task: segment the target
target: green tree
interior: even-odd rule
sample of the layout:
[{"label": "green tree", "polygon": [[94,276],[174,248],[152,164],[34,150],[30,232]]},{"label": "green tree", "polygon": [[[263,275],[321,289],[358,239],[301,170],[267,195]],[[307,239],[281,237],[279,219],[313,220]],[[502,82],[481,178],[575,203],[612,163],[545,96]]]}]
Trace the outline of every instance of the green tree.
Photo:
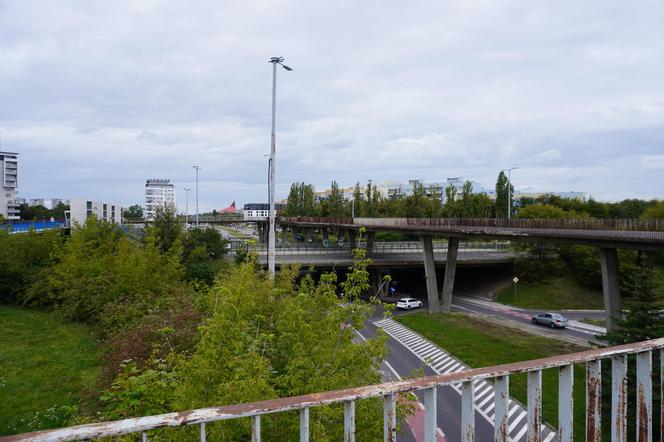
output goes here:
[{"label": "green tree", "polygon": [[549,204],[538,204],[534,205],[530,205],[520,209],[517,215],[518,218],[552,219],[573,218],[587,218],[589,215],[575,212],[571,212]]},{"label": "green tree", "polygon": [[211,285],[222,266],[222,257],[228,252],[228,241],[224,239],[216,229],[209,227],[207,228],[196,228],[187,230],[184,238],[183,247],[183,261],[186,268],[186,275],[188,280],[199,280]]},{"label": "green tree", "polygon": [[327,216],[336,218],[345,216],[344,199],[343,193],[339,187],[338,183],[332,180],[330,194],[326,199],[327,207]]},{"label": "green tree", "polygon": [[641,215],[641,218],[646,220],[653,219],[664,219],[664,202],[658,202],[645,209]]},{"label": "green tree", "polygon": [[[337,294],[336,273],[323,274],[317,284],[309,274],[298,280],[299,268],[284,268],[273,281],[252,262],[246,262],[230,270],[225,278],[211,288],[201,304],[208,318],[200,329],[200,337],[192,352],[172,354],[165,365],[163,361],[156,361],[150,369],[141,371],[129,365],[104,397],[108,405],[105,416],[112,419],[174,410],[223,405],[332,390],[381,382],[379,366],[386,355],[386,336],[381,332],[374,338],[357,343],[355,329],[362,328],[374,309],[356,296],[368,286],[365,257],[357,256],[357,262],[342,285],[345,296],[340,300]],[[311,409],[310,424],[313,440],[343,440],[343,409],[339,407],[317,407]],[[378,440],[382,438],[382,408],[380,400],[362,400],[356,404],[357,436],[359,440]],[[266,440],[297,440],[300,420],[295,413],[279,413],[261,418],[262,434]],[[249,422],[239,421],[221,422],[208,427],[208,438],[215,440],[246,440],[250,433]],[[192,435],[183,430],[163,430],[167,440],[185,440]],[[399,401],[400,413],[409,412],[408,396]]]},{"label": "green tree", "polygon": [[123,213],[124,213],[124,218],[128,220],[141,220],[143,217],[143,210],[141,206],[139,205],[133,205],[125,209]]},{"label": "green tree", "polygon": [[12,235],[0,228],[0,303],[12,303],[23,298],[25,291],[33,284],[42,282],[43,272],[53,261],[53,255],[62,247],[63,239],[58,231],[48,231],[40,233],[33,231],[21,234]]},{"label": "green tree", "polygon": [[20,205],[20,216],[22,220],[30,220],[28,221],[37,220],[48,220],[51,216],[50,210],[45,207],[41,205],[30,206],[25,203]]},{"label": "green tree", "polygon": [[353,196],[353,200],[351,203],[354,207],[354,213],[355,217],[359,217],[363,216],[365,209],[363,200],[362,196],[364,196],[358,181],[354,187]]},{"label": "green tree", "polygon": [[177,244],[180,244],[184,233],[184,227],[182,222],[177,215],[175,206],[170,205],[156,207],[153,223],[148,227],[148,234],[153,237],[162,252],[167,252]]},{"label": "green tree", "polygon": [[509,192],[513,192],[513,186],[510,184],[508,184],[508,179],[506,174],[502,170],[498,176],[495,188],[496,197],[495,201],[496,213],[497,218],[507,218],[508,208],[508,196]]}]

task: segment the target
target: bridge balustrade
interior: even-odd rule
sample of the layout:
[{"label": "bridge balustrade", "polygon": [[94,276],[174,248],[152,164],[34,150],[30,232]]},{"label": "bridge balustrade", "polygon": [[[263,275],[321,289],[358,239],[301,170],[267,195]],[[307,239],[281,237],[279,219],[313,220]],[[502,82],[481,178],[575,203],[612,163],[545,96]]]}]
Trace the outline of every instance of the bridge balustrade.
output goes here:
[{"label": "bridge balustrade", "polygon": [[[424,429],[425,441],[435,441],[437,437],[437,387],[460,384],[462,393],[460,408],[460,441],[467,442],[475,441],[475,384],[482,380],[494,380],[494,441],[507,441],[509,436],[509,376],[520,373],[527,373],[527,432],[529,441],[540,441],[543,428],[542,411],[542,371],[549,369],[557,370],[559,379],[557,441],[571,442],[574,425],[585,425],[586,441],[598,442],[602,439],[602,394],[601,390],[602,362],[610,361],[612,382],[610,416],[611,440],[627,440],[627,408],[635,406],[636,441],[653,441],[653,354],[660,357],[660,367],[664,365],[664,338],[649,341],[527,361],[360,387],[249,403],[206,408],[57,429],[0,438],[0,441],[59,441],[84,440],[138,433],[143,441],[162,440],[164,436],[159,430],[168,427],[198,426],[197,437],[204,442],[207,436],[206,425],[220,420],[251,419],[252,441],[261,441],[261,417],[272,414],[299,410],[299,441],[310,441],[310,412],[311,408],[337,404],[344,404],[344,432],[346,441],[355,441],[355,405],[357,401],[373,398],[383,398],[384,441],[395,441],[397,424],[396,405],[399,395],[416,391],[424,392]],[[583,422],[574,422],[573,405],[574,365],[585,365],[585,418]],[[635,404],[628,404],[627,383],[629,355],[635,355],[637,400]]]}]

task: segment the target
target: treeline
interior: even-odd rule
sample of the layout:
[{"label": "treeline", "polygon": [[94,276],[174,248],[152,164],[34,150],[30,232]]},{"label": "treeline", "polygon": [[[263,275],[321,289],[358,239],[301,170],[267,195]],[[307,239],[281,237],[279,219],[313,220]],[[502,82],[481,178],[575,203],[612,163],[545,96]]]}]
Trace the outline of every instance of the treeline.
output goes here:
[{"label": "treeline", "polygon": [[[336,181],[332,181],[329,193],[321,197],[317,197],[314,185],[301,182],[292,183],[286,205],[280,213],[284,216],[365,217],[453,218],[506,218],[508,213],[508,188],[507,177],[501,171],[496,183],[495,199],[483,193],[476,193],[468,180],[459,191],[455,186],[450,186],[445,189],[445,198],[434,188],[428,188],[420,183],[414,183],[411,194],[385,197],[379,193],[375,185],[370,180],[365,186],[355,183],[352,197],[345,195]],[[543,195],[537,198],[521,198],[517,201],[512,201],[512,216],[534,218],[588,217],[601,218],[664,218],[664,202],[653,200],[626,199],[620,202],[601,202],[591,199],[585,200],[559,197],[554,195]]]},{"label": "treeline", "polygon": [[484,194],[474,193],[470,181],[464,185],[462,192],[458,193],[454,187],[449,187],[446,191],[446,201],[443,205],[441,195],[435,190],[429,190],[420,183],[415,183],[411,194],[406,196],[402,195],[392,199],[383,197],[370,181],[364,188],[359,183],[355,185],[352,198],[345,198],[337,182],[333,180],[329,195],[317,199],[313,185],[302,183],[292,183],[286,206],[280,213],[284,216],[312,216],[335,217],[399,217],[424,218],[453,217],[494,217],[496,213],[496,202]]},{"label": "treeline", "polygon": [[20,205],[19,209],[20,211],[20,219],[29,221],[40,220],[48,220],[51,218],[61,220],[65,218],[65,211],[69,210],[70,206],[61,202],[51,209],[49,209],[42,205],[38,205],[30,206],[25,203]]},{"label": "treeline", "polygon": [[[143,230],[122,231],[118,226],[91,217],[83,226],[75,227],[68,238],[55,231],[11,235],[0,231],[0,301],[55,311],[65,320],[88,323],[99,337],[103,363],[97,398],[51,424],[60,426],[149,415],[202,407],[218,406],[381,383],[380,365],[387,351],[385,334],[355,344],[355,329],[362,328],[373,311],[373,305],[358,298],[369,290],[367,261],[359,250],[355,264],[344,281],[338,281],[335,272],[322,275],[317,283],[310,275],[302,277],[298,267],[284,268],[273,278],[266,274],[251,255],[243,263],[220,263],[226,244],[214,229],[184,230],[174,212],[160,209],[153,224]],[[343,438],[343,407],[319,407],[311,410],[311,437],[316,440],[338,440]],[[382,438],[382,402],[377,399],[358,402],[356,413],[358,437],[365,441]],[[265,440],[294,440],[299,433],[299,417],[291,413],[265,416],[261,421]],[[249,440],[249,422],[242,420],[207,424],[208,440]],[[155,430],[149,434],[150,439],[191,440],[197,428]],[[412,408],[408,396],[399,400],[400,413]]]}]

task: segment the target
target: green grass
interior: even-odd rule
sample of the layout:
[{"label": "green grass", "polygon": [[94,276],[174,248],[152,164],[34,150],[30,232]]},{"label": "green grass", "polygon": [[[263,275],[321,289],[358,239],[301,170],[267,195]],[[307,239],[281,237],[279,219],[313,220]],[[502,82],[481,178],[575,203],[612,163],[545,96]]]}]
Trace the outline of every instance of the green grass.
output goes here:
[{"label": "green grass", "polygon": [[58,320],[55,314],[0,305],[0,399],[0,435],[56,427],[64,424],[73,407],[80,403],[86,391],[94,390],[99,375],[100,367],[97,342],[90,328],[79,324],[66,324]]},{"label": "green grass", "polygon": [[587,318],[583,318],[579,321],[587,324],[599,326],[604,327],[606,326],[606,322],[605,320],[597,319]]},{"label": "green grass", "polygon": [[571,275],[559,276],[542,282],[534,283],[518,282],[515,297],[513,284],[499,292],[496,301],[505,304],[513,305],[525,308],[547,310],[578,309],[603,309],[603,299],[601,290],[587,288],[582,285]]},{"label": "green grass", "polygon": [[[523,361],[584,350],[576,345],[552,339],[532,335],[513,329],[504,327],[462,314],[455,313],[430,315],[425,312],[395,317],[397,321],[407,326],[440,346],[473,368]],[[543,391],[542,396],[544,419],[556,428],[557,423],[558,369],[549,369],[542,372]],[[574,372],[574,440],[584,440],[585,398],[585,375],[583,366],[576,366]],[[525,405],[527,401],[527,379],[525,373],[510,376],[510,395]]]}]

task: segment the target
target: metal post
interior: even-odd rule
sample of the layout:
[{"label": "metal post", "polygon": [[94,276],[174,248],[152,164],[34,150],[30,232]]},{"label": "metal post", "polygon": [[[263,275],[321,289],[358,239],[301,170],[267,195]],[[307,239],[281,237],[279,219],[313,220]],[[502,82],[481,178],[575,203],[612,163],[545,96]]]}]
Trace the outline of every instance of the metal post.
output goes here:
[{"label": "metal post", "polygon": [[558,414],[558,434],[559,442],[572,442],[573,428],[573,377],[574,367],[570,364],[559,368],[559,391]]},{"label": "metal post", "polygon": [[344,442],[355,442],[355,404],[353,400],[344,402]]},{"label": "metal post", "polygon": [[508,222],[511,221],[511,172],[512,168],[508,169],[508,218]]},{"label": "metal post", "polygon": [[636,438],[638,442],[652,440],[652,355],[650,351],[637,353],[637,400],[636,417],[637,421]]},{"label": "metal post", "polygon": [[541,442],[542,411],[542,370],[528,371],[527,403],[528,421],[528,434],[527,438],[528,442]]},{"label": "metal post", "polygon": [[199,174],[200,166],[196,165],[192,166],[195,168],[196,172],[196,190],[195,194],[196,202],[196,218],[195,216],[196,224],[197,229],[199,226],[199,188],[198,184],[199,180]]},{"label": "metal post", "polygon": [[273,65],[272,96],[272,115],[271,138],[271,145],[269,165],[269,200],[269,223],[268,246],[268,269],[270,274],[274,276],[275,270],[275,222],[274,197],[275,179],[276,136],[275,132],[276,124],[276,70],[279,59],[274,57],[270,60]]},{"label": "metal post", "polygon": [[394,393],[390,393],[383,397],[384,423],[384,442],[396,442],[396,399]]},{"label": "metal post", "polygon": [[507,442],[509,435],[508,429],[509,425],[509,376],[500,376],[495,379],[495,396],[494,394],[495,408],[494,435],[494,442]]},{"label": "metal post", "polygon": [[437,387],[431,387],[424,390],[424,405],[425,409],[424,430],[424,442],[436,442],[437,422]]},{"label": "metal post", "polygon": [[185,216],[185,227],[188,226],[188,199],[189,191],[192,189],[188,188],[184,188],[184,189],[186,193],[186,197]]},{"label": "metal post", "polygon": [[474,385],[473,381],[467,381],[462,383],[462,404],[461,409],[462,413],[461,424],[461,442],[475,442],[475,418],[474,395]]},{"label": "metal post", "polygon": [[300,410],[300,442],[308,442],[309,440],[310,427],[309,420],[309,407]]},{"label": "metal post", "polygon": [[611,413],[611,440],[615,442],[623,442],[627,440],[626,430],[627,426],[627,357],[623,355],[612,357],[612,390]]},{"label": "metal post", "polygon": [[601,360],[594,360],[586,363],[586,442],[601,442]]}]

